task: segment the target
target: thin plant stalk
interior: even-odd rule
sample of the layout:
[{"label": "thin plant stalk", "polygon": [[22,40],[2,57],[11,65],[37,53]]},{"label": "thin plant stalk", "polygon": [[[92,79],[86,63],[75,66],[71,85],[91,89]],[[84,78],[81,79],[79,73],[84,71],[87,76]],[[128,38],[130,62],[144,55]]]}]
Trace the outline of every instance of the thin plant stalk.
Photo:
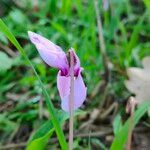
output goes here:
[{"label": "thin plant stalk", "polygon": [[135,105],[134,98],[133,100],[131,96],[131,102],[130,106],[131,104],[130,108],[131,107],[130,111],[130,115],[129,128],[128,137],[126,150],[131,150],[132,140],[132,134],[134,126],[134,115]]},{"label": "thin plant stalk", "polygon": [[74,101],[74,59],[72,53],[72,52],[71,50],[69,54],[70,56],[70,70],[71,78],[71,82],[70,86],[71,84],[70,90],[69,105],[69,111],[70,115],[69,124],[69,150],[73,150],[73,115]]},{"label": "thin plant stalk", "polygon": [[99,44],[100,50],[102,57],[105,70],[105,80],[108,81],[109,81],[109,76],[110,76],[108,64],[108,59],[106,54],[106,50],[103,34],[102,32],[103,30],[101,18],[100,11],[98,5],[98,1],[96,0],[94,0],[95,9],[96,13],[96,17],[97,21],[98,30]]}]

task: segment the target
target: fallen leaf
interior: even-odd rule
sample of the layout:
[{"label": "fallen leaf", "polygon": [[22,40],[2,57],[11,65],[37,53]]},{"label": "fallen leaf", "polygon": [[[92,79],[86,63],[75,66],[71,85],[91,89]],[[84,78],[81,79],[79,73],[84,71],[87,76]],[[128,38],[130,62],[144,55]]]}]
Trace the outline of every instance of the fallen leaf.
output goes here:
[{"label": "fallen leaf", "polygon": [[127,68],[127,72],[129,79],[130,80],[125,81],[126,88],[132,93],[135,94],[135,98],[139,104],[140,103],[141,103],[149,99],[150,97],[150,57],[148,56],[144,58],[142,62],[143,66],[143,68],[132,67],[128,69]]}]

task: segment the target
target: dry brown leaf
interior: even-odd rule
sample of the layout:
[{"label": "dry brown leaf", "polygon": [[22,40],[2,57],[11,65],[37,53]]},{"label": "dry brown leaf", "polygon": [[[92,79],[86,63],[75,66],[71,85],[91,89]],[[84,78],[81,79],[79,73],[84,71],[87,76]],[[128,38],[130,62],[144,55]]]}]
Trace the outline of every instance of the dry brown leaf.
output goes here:
[{"label": "dry brown leaf", "polygon": [[126,88],[132,93],[135,94],[135,98],[139,104],[140,103],[141,103],[145,101],[146,100],[150,99],[150,57],[148,56],[149,57],[145,57],[142,62],[143,66],[143,68],[132,67],[128,69],[127,68],[127,72],[129,79],[130,80],[125,81]]}]

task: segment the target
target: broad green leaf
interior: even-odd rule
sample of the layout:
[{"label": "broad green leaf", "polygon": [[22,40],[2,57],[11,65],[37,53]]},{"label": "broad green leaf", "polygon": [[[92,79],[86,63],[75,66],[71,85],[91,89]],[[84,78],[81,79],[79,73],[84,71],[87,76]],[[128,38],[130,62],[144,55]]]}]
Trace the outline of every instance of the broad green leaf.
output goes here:
[{"label": "broad green leaf", "polygon": [[0,51],[0,72],[2,72],[6,71],[11,68],[12,64],[12,59],[8,57],[6,53]]},{"label": "broad green leaf", "polygon": [[150,0],[143,0],[145,5],[146,5],[146,6],[150,11]]},{"label": "broad green leaf", "polygon": [[[131,118],[129,118],[118,133],[117,134],[115,137],[115,138],[111,146],[110,150],[123,150],[124,144],[126,143],[128,136],[129,125]],[[140,119],[150,107],[150,100],[140,105],[138,109],[135,111],[134,116],[134,126],[138,123]]]},{"label": "broad green leaf", "polygon": [[113,127],[114,133],[115,135],[119,132],[122,127],[121,117],[119,113],[115,118],[113,122]]},{"label": "broad green leaf", "polygon": [[[40,127],[31,137],[28,144],[27,149],[28,150],[34,150],[32,149],[40,150],[44,150],[49,139],[53,133],[54,131],[54,127],[51,121],[48,121]],[[60,124],[62,125],[63,122],[69,118],[69,113],[67,113],[63,111],[58,111],[57,116],[59,123]],[[84,112],[80,110],[76,111],[74,115],[83,114]]]},{"label": "broad green leaf", "polygon": [[27,150],[34,150],[32,149],[40,150],[44,150],[48,141],[50,137],[53,133],[54,132],[54,128],[51,121],[47,121],[46,123],[41,126],[41,128],[38,128],[40,129],[36,131],[38,132],[34,132],[36,133],[32,136],[30,141],[29,142],[28,147],[27,145]]},{"label": "broad green leaf", "polygon": [[51,119],[52,122],[55,128],[56,133],[60,144],[62,148],[62,150],[66,150],[68,146],[67,147],[67,143],[65,139],[64,134],[57,119],[57,118],[56,114],[55,109],[48,93],[47,92],[47,91],[44,86],[44,85],[41,80],[31,61],[29,59],[24,50],[21,46],[17,40],[5,24],[2,20],[1,18],[0,20],[0,29],[2,33],[3,31],[3,33],[12,43],[17,49],[20,53],[26,60],[34,72],[35,76],[36,76],[44,95],[45,99],[49,112]]}]

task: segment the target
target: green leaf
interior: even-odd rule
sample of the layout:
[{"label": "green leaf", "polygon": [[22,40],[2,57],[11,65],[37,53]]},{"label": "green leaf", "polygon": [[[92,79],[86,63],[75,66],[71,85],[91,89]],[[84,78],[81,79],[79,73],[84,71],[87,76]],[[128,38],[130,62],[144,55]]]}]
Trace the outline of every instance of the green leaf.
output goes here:
[{"label": "green leaf", "polygon": [[[128,136],[129,125],[131,120],[131,118],[129,118],[118,133],[117,134],[115,137],[115,138],[111,146],[110,150],[123,150],[124,144],[126,143]],[[150,101],[146,101],[145,103],[141,104],[137,110],[135,111],[134,116],[134,126],[138,123],[140,119],[150,107]]]},{"label": "green leaf", "polygon": [[47,91],[44,86],[44,85],[41,80],[34,67],[32,63],[29,59],[24,50],[14,36],[2,20],[1,18],[0,21],[0,29],[2,33],[3,31],[3,33],[12,43],[17,48],[20,53],[26,60],[34,72],[35,76],[36,76],[44,95],[45,99],[49,112],[51,119],[52,122],[55,128],[56,133],[60,144],[62,148],[62,150],[66,150],[68,146],[67,147],[67,142],[66,142],[64,134],[57,119],[57,118],[56,114],[55,109],[48,93],[47,92]]},{"label": "green leaf", "polygon": [[114,133],[115,135],[119,132],[122,127],[121,117],[119,113],[115,118],[113,122],[113,127]]},{"label": "green leaf", "polygon": [[132,55],[130,54],[132,54],[132,50],[136,45],[138,43],[139,35],[140,31],[141,33],[142,26],[145,19],[148,14],[148,11],[145,11],[145,12],[139,19],[137,23],[134,27],[133,31],[130,37],[130,40],[129,40],[127,45],[125,49],[126,49],[127,60],[129,61],[128,63],[127,61],[127,66],[130,65],[128,64],[131,60],[130,60]]},{"label": "green leaf", "polygon": [[[53,133],[54,131],[54,127],[51,121],[48,121],[40,127],[31,137],[28,144],[27,149],[28,150],[34,150],[32,149],[40,150],[44,150],[49,139]],[[61,123],[61,126],[63,122],[69,118],[69,113],[63,112],[65,111],[60,110],[59,112],[58,110],[57,117],[60,125]],[[76,116],[76,115],[84,113],[83,111],[79,110],[77,111],[76,111],[74,115]]]},{"label": "green leaf", "polygon": [[150,0],[143,0],[146,7],[150,10]]},{"label": "green leaf", "polygon": [[32,149],[40,150],[44,150],[48,141],[50,137],[54,131],[54,128],[51,121],[47,121],[46,123],[41,126],[41,128],[38,128],[40,129],[36,132],[35,133],[31,138],[31,141],[30,139],[29,143],[27,147],[27,150],[34,150]]},{"label": "green leaf", "polygon": [[12,59],[8,57],[6,53],[0,51],[0,72],[2,72],[6,71],[11,68],[12,64]]}]

